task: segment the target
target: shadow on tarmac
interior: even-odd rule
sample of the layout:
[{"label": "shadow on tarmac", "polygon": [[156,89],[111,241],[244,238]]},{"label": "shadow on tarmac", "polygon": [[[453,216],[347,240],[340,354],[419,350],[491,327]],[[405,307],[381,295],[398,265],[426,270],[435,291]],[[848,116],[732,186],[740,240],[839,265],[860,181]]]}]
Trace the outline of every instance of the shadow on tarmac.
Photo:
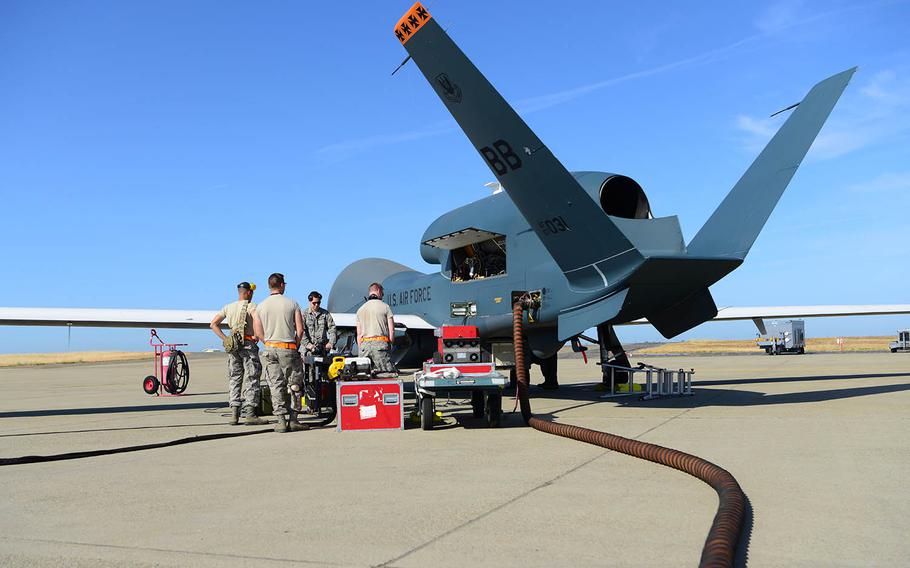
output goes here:
[{"label": "shadow on tarmac", "polygon": [[157,429],[184,428],[202,426],[227,426],[226,422],[210,423],[182,424],[172,425],[147,426],[131,427],[107,428],[72,430],[35,432],[11,434],[0,435],[0,438],[50,435],[99,432],[127,431]]},{"label": "shadow on tarmac", "polygon": [[172,404],[150,405],[142,405],[107,407],[73,408],[18,411],[0,412],[0,418],[34,417],[103,414],[110,414],[136,412],[149,412],[214,408],[224,408],[228,406],[228,402],[202,402],[198,403]]},{"label": "shadow on tarmac", "polygon": [[797,382],[810,381],[881,378],[892,377],[910,377],[910,372],[903,372],[901,373],[883,373],[852,375],[829,375],[786,377],[757,378],[737,379],[725,379],[702,381],[693,381],[693,386],[717,385],[751,384]]},{"label": "shadow on tarmac", "polygon": [[910,384],[897,384],[841,389],[837,389],[780,394],[768,394],[759,392],[721,389],[697,389],[694,397],[669,398],[646,401],[638,400],[618,400],[619,404],[625,407],[688,408],[697,408],[711,406],[753,406],[790,404],[828,401],[910,390]]}]

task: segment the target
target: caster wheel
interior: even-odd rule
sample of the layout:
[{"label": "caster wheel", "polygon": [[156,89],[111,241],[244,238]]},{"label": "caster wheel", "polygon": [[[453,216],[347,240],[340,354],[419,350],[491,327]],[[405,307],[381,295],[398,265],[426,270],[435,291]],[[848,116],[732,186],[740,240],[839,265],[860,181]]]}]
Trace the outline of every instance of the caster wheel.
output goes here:
[{"label": "caster wheel", "polygon": [[421,411],[420,416],[421,428],[424,430],[433,430],[434,412],[433,397],[425,396],[421,398]]},{"label": "caster wheel", "polygon": [[144,392],[150,395],[157,393],[159,386],[159,382],[157,378],[153,376],[147,376],[143,381],[143,388]]},{"label": "caster wheel", "polygon": [[485,408],[484,409],[485,404],[484,393],[481,391],[472,391],[471,401],[473,417],[476,418],[480,418],[484,416]]},{"label": "caster wheel", "polygon": [[499,428],[502,411],[502,395],[498,393],[494,394],[491,393],[486,395],[486,415],[487,423],[490,428]]}]

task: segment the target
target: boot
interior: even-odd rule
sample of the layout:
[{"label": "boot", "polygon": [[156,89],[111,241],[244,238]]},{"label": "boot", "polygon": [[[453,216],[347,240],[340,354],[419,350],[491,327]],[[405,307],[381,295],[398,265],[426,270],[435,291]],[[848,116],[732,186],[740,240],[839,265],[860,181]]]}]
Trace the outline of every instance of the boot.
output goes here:
[{"label": "boot", "polygon": [[268,424],[268,421],[264,420],[257,416],[253,408],[246,408],[244,414],[244,416],[242,420],[242,424],[247,426],[264,425]]},{"label": "boot", "polygon": [[291,411],[289,415],[290,416],[289,423],[289,427],[291,431],[305,431],[309,430],[309,425],[299,423],[297,419],[297,412]]},{"label": "boot", "polygon": [[278,419],[274,429],[278,433],[284,433],[289,431],[288,423],[286,419],[283,415],[279,414],[276,419]]},{"label": "boot", "polygon": [[230,425],[238,425],[240,417],[241,412],[241,408],[239,406],[231,407],[231,419],[229,422]]}]

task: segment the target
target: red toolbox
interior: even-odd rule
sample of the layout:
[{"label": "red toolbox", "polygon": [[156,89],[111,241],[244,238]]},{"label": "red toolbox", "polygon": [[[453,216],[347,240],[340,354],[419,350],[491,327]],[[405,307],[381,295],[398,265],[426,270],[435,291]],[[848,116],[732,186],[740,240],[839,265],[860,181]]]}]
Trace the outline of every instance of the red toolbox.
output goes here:
[{"label": "red toolbox", "polygon": [[338,412],[337,427],[338,431],[359,430],[375,430],[404,429],[404,406],[403,383],[399,380],[377,380],[375,381],[338,381],[337,386],[337,404]]}]

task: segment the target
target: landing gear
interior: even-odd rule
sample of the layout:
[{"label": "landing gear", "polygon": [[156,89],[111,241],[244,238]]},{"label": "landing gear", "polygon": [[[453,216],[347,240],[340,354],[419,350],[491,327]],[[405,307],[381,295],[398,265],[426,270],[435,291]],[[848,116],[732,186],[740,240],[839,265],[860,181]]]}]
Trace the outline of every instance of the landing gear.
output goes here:
[{"label": "landing gear", "polygon": [[630,361],[616,335],[612,325],[608,324],[599,324],[597,328],[603,384],[605,388],[611,390],[609,386],[629,383],[629,371],[613,368],[608,365],[630,368]]}]

